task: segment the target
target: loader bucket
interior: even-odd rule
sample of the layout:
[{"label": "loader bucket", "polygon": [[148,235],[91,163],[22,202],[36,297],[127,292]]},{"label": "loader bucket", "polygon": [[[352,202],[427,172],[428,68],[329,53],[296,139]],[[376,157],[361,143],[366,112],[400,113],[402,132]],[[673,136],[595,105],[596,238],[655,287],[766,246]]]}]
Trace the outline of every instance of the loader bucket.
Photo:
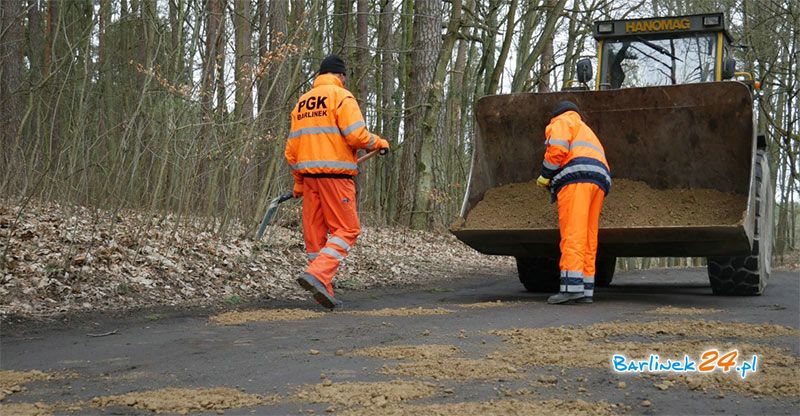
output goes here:
[{"label": "loader bucket", "polygon": [[[523,93],[482,97],[476,105],[477,130],[469,182],[461,214],[464,219],[490,188],[513,183],[528,182],[539,174],[544,152],[544,132],[555,104],[563,100],[574,101],[581,110],[584,120],[597,134],[604,146],[614,180],[624,178],[644,182],[654,189],[685,188],[706,188],[742,195],[741,220],[733,224],[720,223],[686,226],[629,226],[599,229],[599,250],[607,256],[699,256],[748,254],[752,243],[754,216],[753,173],[752,166],[756,148],[752,99],[749,89],[739,81],[597,91],[570,91],[551,93]],[[518,256],[537,256],[558,255],[559,232],[556,223],[549,228],[531,229],[466,229],[462,223],[450,230],[462,241],[483,253]]]}]

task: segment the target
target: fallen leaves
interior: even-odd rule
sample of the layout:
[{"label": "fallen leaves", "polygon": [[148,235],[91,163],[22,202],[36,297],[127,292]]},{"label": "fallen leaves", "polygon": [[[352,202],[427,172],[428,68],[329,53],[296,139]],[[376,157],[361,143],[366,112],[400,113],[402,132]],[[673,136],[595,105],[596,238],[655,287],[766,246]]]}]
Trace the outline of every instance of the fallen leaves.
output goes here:
[{"label": "fallen leaves", "polygon": [[[0,200],[0,243],[6,255],[4,268],[0,273],[0,316],[9,314],[47,316],[85,309],[119,309],[162,305],[179,306],[219,304],[234,296],[243,299],[308,299],[307,295],[294,280],[307,264],[301,228],[269,226],[264,241],[253,241],[249,230],[241,224],[232,224],[226,235],[210,233],[207,218],[177,218],[169,214],[156,215],[139,211],[105,211],[86,207],[34,202],[27,205],[16,221],[20,206],[9,200]],[[340,289],[338,282],[350,289],[418,283],[473,270],[507,269],[514,266],[509,259],[482,255],[457,241],[453,236],[398,228],[364,228],[357,243],[341,266],[333,285]]]}]

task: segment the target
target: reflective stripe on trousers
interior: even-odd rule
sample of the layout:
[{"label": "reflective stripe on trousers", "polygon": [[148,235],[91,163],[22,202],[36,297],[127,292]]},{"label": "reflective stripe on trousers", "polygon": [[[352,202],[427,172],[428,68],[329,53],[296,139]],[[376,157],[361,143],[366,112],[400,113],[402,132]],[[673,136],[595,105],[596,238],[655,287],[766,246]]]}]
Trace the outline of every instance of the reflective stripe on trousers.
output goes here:
[{"label": "reflective stripe on trousers", "polygon": [[559,223],[561,239],[560,245],[561,253],[560,265],[562,291],[569,292],[585,292],[585,282],[584,277],[594,277],[597,246],[597,239],[600,214],[604,198],[604,192],[596,185],[592,183],[575,183],[564,186],[557,195],[558,201]]},{"label": "reflective stripe on trousers", "polygon": [[305,177],[303,183],[304,187],[303,202],[303,227],[307,253],[319,253],[309,264],[306,271],[321,281],[325,286],[330,294],[333,294],[332,281],[341,261],[347,256],[349,250],[355,243],[360,231],[360,226],[356,208],[355,182],[350,179]]}]

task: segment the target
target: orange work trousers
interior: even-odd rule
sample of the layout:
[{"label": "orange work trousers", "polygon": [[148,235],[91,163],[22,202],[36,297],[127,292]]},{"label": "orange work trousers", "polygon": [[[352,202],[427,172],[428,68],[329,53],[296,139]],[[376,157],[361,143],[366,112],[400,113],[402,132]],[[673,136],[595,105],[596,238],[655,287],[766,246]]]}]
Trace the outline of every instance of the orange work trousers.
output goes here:
[{"label": "orange work trousers", "polygon": [[560,292],[583,292],[587,296],[593,296],[596,256],[598,241],[599,220],[604,198],[604,193],[601,188],[592,183],[575,183],[564,186],[557,195],[557,200],[561,241],[560,246],[561,255],[560,262],[561,281],[560,286]]},{"label": "orange work trousers", "polygon": [[345,178],[333,178],[303,177],[303,226],[306,249],[309,263],[306,272],[314,276],[324,284],[329,294],[333,295],[332,280],[341,262],[348,254],[349,250],[353,247],[360,232],[360,225],[356,208],[356,194],[354,180]]}]

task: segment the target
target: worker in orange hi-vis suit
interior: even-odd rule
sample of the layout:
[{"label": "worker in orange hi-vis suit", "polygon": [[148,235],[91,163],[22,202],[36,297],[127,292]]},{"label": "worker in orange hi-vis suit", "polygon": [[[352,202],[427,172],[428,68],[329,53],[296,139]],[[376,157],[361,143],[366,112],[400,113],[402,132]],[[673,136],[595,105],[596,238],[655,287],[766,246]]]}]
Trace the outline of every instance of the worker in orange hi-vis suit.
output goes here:
[{"label": "worker in orange hi-vis suit", "polygon": [[546,147],[541,175],[536,181],[539,186],[550,188],[557,201],[561,240],[560,245],[561,257],[559,266],[561,279],[559,293],[548,298],[548,303],[559,304],[574,301],[578,303],[593,303],[593,296],[599,220],[604,199],[610,190],[611,184],[610,170],[603,147],[596,135],[582,120],[577,105],[569,101],[562,101],[555,106],[551,120],[545,131]]},{"label": "worker in orange hi-vis suit", "polygon": [[360,149],[373,150],[389,148],[389,142],[367,131],[362,114],[355,98],[344,86],[346,79],[346,67],[344,61],[336,55],[330,55],[321,62],[319,73],[310,91],[301,96],[291,115],[291,128],[285,149],[285,156],[294,177],[293,193],[296,198],[303,197],[303,224],[305,244],[309,262],[305,271],[297,280],[301,286],[312,293],[315,300],[322,305],[332,309],[341,305],[333,293],[332,280],[340,264],[354,245],[360,232],[360,226],[356,208],[356,192],[353,177],[358,174],[356,150]]}]

